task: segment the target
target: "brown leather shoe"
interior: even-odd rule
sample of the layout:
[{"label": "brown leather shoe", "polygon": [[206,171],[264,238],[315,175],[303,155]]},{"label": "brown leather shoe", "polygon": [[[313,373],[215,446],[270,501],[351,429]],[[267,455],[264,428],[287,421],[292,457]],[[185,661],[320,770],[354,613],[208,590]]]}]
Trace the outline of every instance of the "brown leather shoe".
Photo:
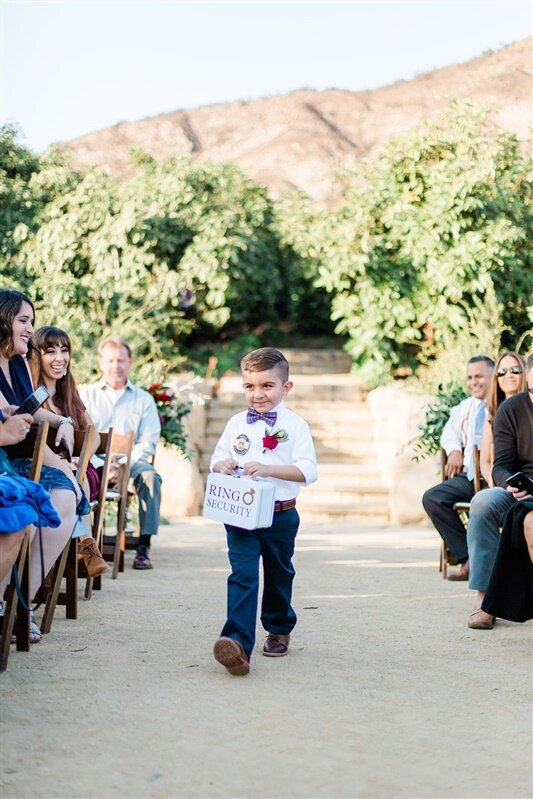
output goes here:
[{"label": "brown leather shoe", "polygon": [[241,643],[234,639],[227,637],[220,637],[214,644],[213,654],[216,660],[228,670],[228,672],[234,676],[244,676],[248,674],[250,670],[249,660]]},{"label": "brown leather shoe", "polygon": [[467,581],[469,577],[469,561],[467,560],[462,564],[456,572],[451,573],[447,576],[447,580],[452,581]]},{"label": "brown leather shoe", "polygon": [[263,655],[269,657],[280,657],[285,656],[288,652],[290,637],[290,635],[284,635],[269,633],[265,641],[263,648]]},{"label": "brown leather shoe", "polygon": [[93,578],[102,574],[107,571],[108,571],[109,567],[100,552],[94,539],[90,538],[85,538],[80,543],[79,553],[83,558],[89,577]]},{"label": "brown leather shoe", "polygon": [[148,570],[153,568],[152,562],[150,558],[150,551],[148,547],[144,545],[139,545],[137,548],[136,554],[131,568],[138,570]]},{"label": "brown leather shoe", "polygon": [[474,612],[470,614],[468,621],[468,627],[472,629],[493,629],[496,620],[494,616],[489,615],[480,608],[477,608]]}]

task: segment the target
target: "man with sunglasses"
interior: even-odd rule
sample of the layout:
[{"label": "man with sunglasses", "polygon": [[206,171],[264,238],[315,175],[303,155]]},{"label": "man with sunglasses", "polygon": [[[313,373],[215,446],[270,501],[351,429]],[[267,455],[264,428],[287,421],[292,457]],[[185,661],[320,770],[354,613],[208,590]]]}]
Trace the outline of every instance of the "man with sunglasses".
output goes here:
[{"label": "man with sunglasses", "polygon": [[[468,627],[475,629],[492,629],[495,618],[480,608],[490,580],[500,541],[500,530],[508,512],[517,502],[533,499],[528,492],[512,486],[505,481],[516,472],[522,472],[533,480],[533,355],[529,355],[526,369],[526,390],[507,399],[499,407],[493,423],[494,447],[494,463],[492,474],[495,487],[486,489],[476,494],[471,503],[467,535],[472,571],[469,587],[477,591],[476,606],[468,621]],[[533,552],[533,526],[530,513],[526,518],[524,530],[528,545]]]},{"label": "man with sunglasses", "polygon": [[449,419],[444,428],[440,442],[447,455],[445,471],[446,480],[426,491],[422,499],[425,510],[439,533],[453,553],[459,566],[457,571],[448,575],[449,580],[467,580],[469,572],[466,530],[457,512],[452,509],[456,502],[470,502],[474,494],[474,469],[473,448],[475,443],[480,447],[482,431],[486,413],[486,405],[495,361],[484,355],[471,357],[467,364],[467,391],[471,396],[452,408]]}]

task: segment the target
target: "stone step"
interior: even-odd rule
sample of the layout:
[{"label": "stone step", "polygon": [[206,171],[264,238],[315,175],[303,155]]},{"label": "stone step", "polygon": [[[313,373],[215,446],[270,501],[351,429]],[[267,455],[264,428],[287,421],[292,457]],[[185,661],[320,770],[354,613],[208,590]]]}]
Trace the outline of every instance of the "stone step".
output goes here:
[{"label": "stone step", "polygon": [[[365,403],[349,403],[333,402],[314,404],[308,402],[300,403],[287,402],[287,407],[300,415],[309,423],[312,428],[316,426],[326,426],[331,424],[357,426],[372,426],[372,417]],[[216,400],[211,402],[207,408],[207,419],[223,425],[234,415],[244,410],[242,401],[226,401]]]},{"label": "stone step", "polygon": [[[326,401],[347,400],[361,401],[366,396],[366,391],[358,378],[348,374],[322,374],[318,375],[297,375],[291,376],[294,386],[290,393],[291,401],[299,400]],[[228,376],[220,379],[217,394],[218,398],[225,399],[242,398],[243,393],[241,376]]]},{"label": "stone step", "polygon": [[297,374],[338,373],[350,373],[352,366],[352,359],[348,354],[342,350],[325,349],[307,349],[283,348],[283,353],[287,359],[290,365],[291,372]]},{"label": "stone step", "polygon": [[[313,438],[318,459],[325,454],[330,454],[332,450],[344,453],[364,454],[372,451],[373,444],[372,439],[368,431],[363,429],[348,430],[345,434],[335,435],[328,431],[320,431],[313,430]],[[205,440],[205,450],[213,450],[219,438],[223,428],[213,429],[209,425]]]}]

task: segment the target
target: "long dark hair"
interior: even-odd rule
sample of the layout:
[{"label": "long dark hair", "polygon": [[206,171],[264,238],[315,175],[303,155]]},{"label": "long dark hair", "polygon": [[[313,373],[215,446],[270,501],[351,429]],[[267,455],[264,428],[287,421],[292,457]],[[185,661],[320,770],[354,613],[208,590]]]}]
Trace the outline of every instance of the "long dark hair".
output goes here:
[{"label": "long dark hair", "polygon": [[[24,293],[14,290],[4,289],[0,289],[0,354],[7,358],[11,357],[13,344],[13,321],[19,312],[23,302],[29,303],[35,316],[35,309],[31,300]],[[31,358],[32,350],[31,343],[29,343],[27,356],[28,360]]]},{"label": "long dark hair", "polygon": [[513,357],[522,370],[519,382],[518,392],[524,391],[526,386],[526,364],[524,358],[514,351],[505,351],[497,359],[493,373],[489,393],[489,398],[487,403],[488,411],[488,421],[492,424],[494,417],[499,406],[505,399],[505,394],[499,385],[498,380],[497,372],[503,359],[508,356]]},{"label": "long dark hair", "polygon": [[[74,420],[76,429],[84,429],[86,425],[85,407],[82,402],[77,389],[75,380],[71,371],[69,358],[66,375],[56,381],[56,390],[53,400],[54,404],[64,416],[71,416]],[[41,357],[47,349],[56,346],[67,347],[71,359],[72,351],[70,339],[65,331],[57,327],[51,326],[43,326],[34,332],[32,339],[33,346],[37,355],[32,366],[33,377],[36,385],[43,385],[44,381],[42,373]],[[43,406],[47,407],[48,403]]]}]

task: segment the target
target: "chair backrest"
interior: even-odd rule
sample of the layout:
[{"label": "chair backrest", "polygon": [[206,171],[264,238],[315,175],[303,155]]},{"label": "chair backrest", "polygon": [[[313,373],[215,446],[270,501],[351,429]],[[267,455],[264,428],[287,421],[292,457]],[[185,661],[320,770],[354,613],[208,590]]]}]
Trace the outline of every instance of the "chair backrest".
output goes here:
[{"label": "chair backrest", "polygon": [[[478,446],[474,444],[473,448],[474,468],[474,476],[473,480],[474,484],[474,489],[476,493],[485,487],[483,478],[481,474],[480,463],[480,450]],[[440,450],[441,466],[441,481],[448,479],[445,474],[445,467],[447,460],[447,456],[445,451],[442,447]]]},{"label": "chair backrest", "polygon": [[124,434],[113,432],[112,437],[111,450],[113,454],[125,456],[129,463],[134,441],[134,431]]},{"label": "chair backrest", "polygon": [[111,451],[113,456],[121,456],[122,463],[120,467],[119,482],[117,485],[117,489],[126,499],[127,495],[127,490],[130,474],[131,457],[134,441],[134,431],[124,434],[113,432],[111,446]]},{"label": "chair backrest", "polygon": [[484,484],[484,480],[481,473],[480,462],[480,450],[477,445],[473,445],[474,469],[474,476],[473,480],[474,484],[474,489],[476,493],[480,491],[482,487],[482,481]]},{"label": "chair backrest", "polygon": [[95,454],[102,456],[103,462],[101,477],[100,488],[97,502],[99,510],[103,512],[105,501],[112,456],[112,446],[113,430],[111,427],[107,433],[100,433],[100,444]]},{"label": "chair backrest", "polygon": [[47,437],[49,429],[48,421],[41,421],[37,424],[33,424],[27,434],[24,440],[5,448],[11,458],[22,458],[31,459],[31,465],[30,472],[28,476],[30,480],[38,482],[41,474],[47,442]]},{"label": "chair backrest", "polygon": [[29,479],[33,481],[38,482],[40,478],[44,459],[47,436],[49,426],[46,421],[40,421],[36,428],[35,439],[31,467],[29,475]]},{"label": "chair backrest", "polygon": [[78,464],[75,472],[78,483],[82,484],[85,479],[89,462],[92,454],[92,448],[94,439],[96,432],[94,425],[88,425],[85,430],[75,431],[75,441],[73,454],[78,457]]}]

